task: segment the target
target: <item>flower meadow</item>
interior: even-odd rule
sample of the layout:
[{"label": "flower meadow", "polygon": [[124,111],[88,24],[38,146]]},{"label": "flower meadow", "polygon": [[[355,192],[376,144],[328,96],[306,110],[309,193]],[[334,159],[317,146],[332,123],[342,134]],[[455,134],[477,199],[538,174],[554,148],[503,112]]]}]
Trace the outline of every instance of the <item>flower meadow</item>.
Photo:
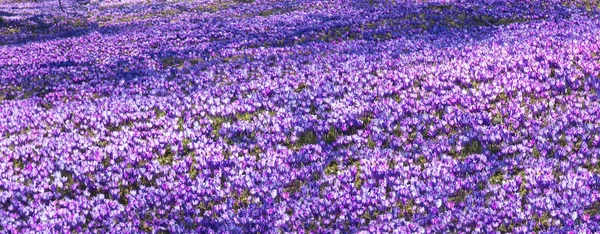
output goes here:
[{"label": "flower meadow", "polygon": [[60,9],[56,1],[11,0],[0,7],[0,233],[353,233],[600,233],[600,4],[584,0],[475,0],[331,1],[301,0],[94,1],[84,7],[64,1],[65,9]]}]

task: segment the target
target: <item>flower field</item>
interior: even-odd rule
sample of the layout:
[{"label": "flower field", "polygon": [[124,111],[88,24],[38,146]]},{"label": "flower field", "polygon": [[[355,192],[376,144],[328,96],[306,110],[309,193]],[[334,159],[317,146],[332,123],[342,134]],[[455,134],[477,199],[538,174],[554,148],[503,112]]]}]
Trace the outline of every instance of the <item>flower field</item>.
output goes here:
[{"label": "flower field", "polygon": [[64,0],[62,10],[56,1],[7,0],[0,5],[0,230],[5,233],[490,233],[600,233],[600,2],[591,0],[332,0],[221,0],[166,1],[116,0],[93,1],[83,6]]}]

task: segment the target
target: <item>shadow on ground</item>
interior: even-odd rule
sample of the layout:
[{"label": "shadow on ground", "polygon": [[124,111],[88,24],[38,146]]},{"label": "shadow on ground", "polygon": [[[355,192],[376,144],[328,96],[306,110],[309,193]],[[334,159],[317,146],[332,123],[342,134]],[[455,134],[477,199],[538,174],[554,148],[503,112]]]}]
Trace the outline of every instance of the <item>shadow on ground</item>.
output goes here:
[{"label": "shadow on ground", "polygon": [[[146,48],[144,53],[161,64],[162,71],[172,77],[182,70],[172,68],[186,64],[201,68],[235,61],[248,63],[248,58],[233,58],[219,53],[225,49],[276,48],[295,46],[309,50],[330,48],[335,42],[356,43],[356,48],[345,50],[345,53],[377,52],[377,43],[395,40],[416,41],[438,47],[456,47],[465,42],[465,37],[475,40],[484,40],[493,36],[502,26],[546,20],[562,20],[571,18],[571,9],[560,4],[543,1],[496,2],[485,4],[480,1],[469,1],[458,4],[421,3],[417,4],[385,4],[374,1],[347,1],[341,7],[342,11],[330,13],[325,9],[312,9],[296,21],[287,20],[287,16],[297,10],[297,6],[306,1],[264,4],[259,6],[243,4],[192,8],[177,6],[164,10],[159,7],[155,10],[157,18],[137,20],[148,15],[135,15],[141,12],[140,6],[125,6],[123,11],[130,12],[132,18],[125,22],[106,24],[91,22],[82,17],[67,18],[60,15],[34,15],[17,20],[0,20],[0,43],[13,46],[83,36],[95,32],[108,36],[134,31],[141,32],[157,29],[186,38],[196,39],[202,43],[183,47],[158,35],[159,46]],[[0,84],[16,88],[2,88],[0,95],[14,99],[23,98],[18,92],[42,97],[46,94],[42,90],[67,84],[77,85],[83,81],[95,83],[97,78],[92,74],[79,80],[57,79],[45,79],[51,74],[39,74],[39,78],[20,77],[15,80],[1,80]],[[151,73],[152,69],[146,67],[132,66],[130,61],[116,60],[111,64],[105,64],[103,69],[112,67],[116,69],[114,79],[101,82],[116,82],[125,78],[129,80],[141,75]],[[51,77],[70,77],[65,68],[77,68],[86,67],[91,70],[101,70],[96,63],[82,64],[63,62],[43,64],[54,72]],[[225,18],[220,16],[233,11],[246,12],[241,16]],[[0,11],[0,16],[13,16],[17,13]],[[271,29],[262,29],[252,24],[267,24]],[[181,21],[169,23],[175,17]],[[265,59],[264,64],[271,64]]]}]

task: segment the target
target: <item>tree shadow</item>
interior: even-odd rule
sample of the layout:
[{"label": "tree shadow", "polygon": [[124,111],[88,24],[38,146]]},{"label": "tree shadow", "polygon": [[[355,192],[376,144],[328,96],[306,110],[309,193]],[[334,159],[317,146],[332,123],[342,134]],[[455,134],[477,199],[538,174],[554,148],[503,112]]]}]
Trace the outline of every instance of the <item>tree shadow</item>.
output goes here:
[{"label": "tree shadow", "polygon": [[[93,32],[108,36],[134,31],[141,32],[150,28],[159,29],[179,36],[180,29],[183,37],[201,39],[202,45],[180,46],[162,37],[156,37],[161,46],[144,48],[145,55],[160,64],[158,72],[166,74],[167,79],[177,76],[183,70],[176,68],[185,65],[200,70],[215,66],[232,69],[255,59],[248,56],[238,57],[223,55],[223,51],[233,48],[244,51],[256,48],[278,48],[295,47],[308,50],[322,50],[335,47],[339,43],[351,44],[335,53],[359,54],[383,52],[386,48],[377,45],[397,41],[410,41],[433,47],[458,47],[474,40],[481,41],[491,38],[500,30],[515,24],[531,23],[535,21],[569,19],[572,13],[568,7],[544,1],[522,1],[510,3],[502,1],[484,4],[479,1],[469,1],[459,4],[424,3],[420,4],[374,4],[370,1],[346,1],[342,11],[333,14],[325,10],[311,10],[295,21],[286,20],[285,14],[293,14],[299,2],[273,3],[259,5],[237,5],[235,10],[247,13],[242,17],[220,17],[220,13],[228,13],[228,7],[220,7],[208,17],[191,14],[175,27],[168,23],[154,25],[136,21],[105,25],[100,25],[96,22],[84,22],[56,25],[51,23],[52,18],[36,15],[21,21],[7,23],[14,28],[26,28],[33,23],[36,33],[13,37],[0,34],[0,41],[6,45],[21,45],[29,43],[84,36]],[[121,80],[130,80],[157,71],[148,67],[133,66],[130,61],[119,59],[101,66],[93,63],[55,62],[39,65],[45,68],[54,68],[52,76],[62,79],[33,79],[29,77],[19,77],[9,82],[21,89],[3,93],[15,98],[15,94],[24,90],[33,95],[43,97],[45,93],[41,87],[57,87],[67,84],[79,85],[85,83],[115,83]],[[92,75],[74,80],[67,79],[70,75],[64,68],[79,68],[83,67],[101,72],[112,68],[113,78],[96,78]],[[411,53],[422,48],[401,48],[394,54]],[[275,63],[269,56],[258,61],[267,65]],[[268,25],[269,29],[256,29],[253,24]],[[304,54],[294,54],[292,59],[303,60]],[[164,18],[175,17],[179,15],[171,15]],[[7,15],[11,12],[0,12]]]},{"label": "tree shadow", "polygon": [[62,25],[57,17],[41,14],[37,14],[26,17],[20,17],[23,19],[18,19],[4,20],[0,21],[0,45],[17,45],[32,42],[36,42],[61,38],[81,34],[83,24],[66,27],[66,25]]},{"label": "tree shadow", "polygon": [[[342,12],[333,15],[327,14],[308,14],[309,18],[320,21],[320,23],[306,26],[284,35],[269,38],[269,35],[250,35],[250,38],[268,38],[267,42],[268,46],[281,47],[291,46],[297,44],[324,43],[359,40],[366,41],[383,41],[401,38],[421,38],[426,37],[431,39],[452,37],[464,34],[475,40],[484,40],[492,36],[499,28],[513,24],[544,20],[557,20],[570,18],[571,14],[566,7],[550,4],[545,1],[522,1],[509,5],[505,2],[497,2],[487,5],[478,4],[478,1],[473,1],[469,4],[448,4],[430,3],[418,4],[374,5],[368,1],[348,1],[348,7],[361,14],[346,14]],[[459,42],[461,40],[447,40]],[[443,46],[453,46],[448,44]]]},{"label": "tree shadow", "polygon": [[0,17],[4,17],[2,16],[7,17],[11,16],[15,16],[17,15],[9,12],[1,11],[0,12]]}]

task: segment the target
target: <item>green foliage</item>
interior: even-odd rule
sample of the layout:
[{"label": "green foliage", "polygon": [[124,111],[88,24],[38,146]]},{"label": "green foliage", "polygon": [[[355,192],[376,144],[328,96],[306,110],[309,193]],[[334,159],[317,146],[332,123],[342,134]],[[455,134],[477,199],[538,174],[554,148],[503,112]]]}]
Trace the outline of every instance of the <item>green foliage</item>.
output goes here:
[{"label": "green foliage", "polygon": [[172,164],[174,160],[174,154],[171,149],[171,147],[172,146],[168,145],[166,147],[165,153],[162,155],[158,157],[158,160],[161,165],[172,165]]},{"label": "green foliage", "polygon": [[589,171],[596,174],[600,174],[600,163],[594,163],[596,164],[591,163],[588,161],[583,167]]},{"label": "green foliage", "polygon": [[325,174],[328,175],[332,175],[337,174],[337,173],[339,169],[338,162],[334,160],[332,161],[331,161],[325,169]]},{"label": "green foliage", "polygon": [[492,176],[489,181],[490,184],[493,184],[498,185],[503,183],[504,177],[504,176],[501,170],[497,170]]},{"label": "green foliage", "polygon": [[322,199],[323,194],[326,188],[327,189],[329,187],[329,183],[328,182],[324,182],[320,184],[319,187],[319,195]]},{"label": "green foliage", "polygon": [[404,203],[400,201],[396,203],[396,207],[398,207],[400,211],[398,215],[401,217],[405,217],[409,218],[413,216],[415,212],[414,213],[415,207],[415,202],[413,199],[409,199],[411,200],[408,200]]},{"label": "green foliage", "polygon": [[327,133],[324,138],[325,142],[330,144],[335,142],[336,141],[338,136],[337,137],[337,132],[334,126],[330,126],[330,128],[328,132]]},{"label": "green foliage", "polygon": [[105,140],[102,140],[100,141],[96,144],[100,147],[105,147],[109,145],[111,143]]},{"label": "green foliage", "polygon": [[102,161],[102,165],[106,168],[110,166],[111,165],[110,161],[111,163],[111,159],[108,157],[104,157]]},{"label": "green foliage", "polygon": [[272,15],[278,14],[278,13],[283,11],[282,9],[278,8],[273,8],[271,9],[270,9],[259,12],[259,16],[266,17]]},{"label": "green foliage", "polygon": [[318,229],[318,225],[316,223],[312,222],[308,223],[310,224],[304,226],[304,232],[305,234],[316,233]]},{"label": "green foliage", "polygon": [[318,172],[313,172],[311,175],[312,180],[315,181],[319,181],[321,179],[322,173]]},{"label": "green foliage", "polygon": [[371,221],[376,220],[379,215],[379,211],[377,210],[371,212],[367,210],[361,216],[361,218],[365,220],[366,225],[368,225]]},{"label": "green foliage", "polygon": [[199,59],[192,59],[191,58],[190,63],[192,66],[195,65],[196,65],[202,61]]},{"label": "green foliage", "polygon": [[390,158],[387,163],[388,167],[393,170],[396,167],[397,163],[393,158]]},{"label": "green foliage", "polygon": [[598,201],[596,201],[586,209],[585,209],[584,213],[589,215],[592,216],[600,215],[600,202]]},{"label": "green foliage", "polygon": [[45,101],[38,103],[38,106],[46,110],[49,110],[53,108],[54,106],[54,104],[52,102],[48,101]]},{"label": "green foliage", "polygon": [[415,162],[415,164],[421,166],[421,168],[424,168],[425,164],[428,162],[426,158],[422,155],[420,155]]},{"label": "green foliage", "polygon": [[313,104],[311,104],[310,107],[310,112],[308,112],[312,115],[316,115],[317,109],[317,107]]},{"label": "green foliage", "polygon": [[218,116],[216,116],[211,118],[212,122],[211,124],[212,128],[212,135],[216,137],[220,137],[220,133],[219,133],[223,123],[224,123],[228,121],[226,118]]},{"label": "green foliage", "polygon": [[151,226],[147,225],[144,219],[141,219],[139,223],[139,224],[138,228],[143,232],[147,233],[151,233],[153,232],[153,228]]},{"label": "green foliage", "polygon": [[235,56],[223,58],[223,62],[225,63],[234,62],[244,58],[246,57],[243,55],[238,55],[236,56]]},{"label": "green foliage", "polygon": [[434,114],[437,118],[438,116],[438,119],[443,119],[445,112],[446,111],[442,108],[438,109],[436,109]]},{"label": "green foliage", "polygon": [[74,20],[71,23],[72,26],[77,27],[84,28],[88,26],[88,23],[86,19],[82,18],[78,18]]},{"label": "green foliage", "polygon": [[394,136],[401,137],[402,137],[402,131],[400,127],[400,124],[396,125],[396,126],[392,132]]},{"label": "green foliage", "polygon": [[127,197],[131,192],[131,191],[138,190],[139,188],[138,182],[136,182],[126,186],[122,185],[119,185],[119,198],[118,200],[120,204],[127,206],[127,205],[129,201]]},{"label": "green foliage", "polygon": [[394,93],[391,97],[395,102],[400,103],[402,102],[402,98],[401,97],[398,93]]},{"label": "green foliage", "polygon": [[519,176],[521,176],[522,183],[521,184],[519,190],[519,195],[522,195],[520,196],[525,197],[529,192],[526,187],[527,183],[527,181],[523,172],[521,172]]},{"label": "green foliage", "polygon": [[[75,181],[71,172],[65,171],[61,171],[61,174],[62,176],[67,178],[66,182],[65,183],[64,182],[62,187],[58,187],[56,188],[57,192],[64,196],[67,196],[72,195],[71,187],[75,184]],[[54,179],[54,177],[51,178]]]},{"label": "green foliage", "polygon": [[191,140],[187,138],[184,138],[182,141],[183,150],[185,155],[189,155],[189,154],[193,153],[190,148],[189,145],[191,144]]},{"label": "green foliage", "polygon": [[565,147],[567,144],[565,133],[563,133],[559,139],[558,143],[563,147]]},{"label": "green foliage", "polygon": [[438,11],[450,10],[454,8],[454,6],[453,5],[445,4],[430,4],[432,5],[427,5],[427,9]]},{"label": "green foliage", "polygon": [[577,152],[578,151],[580,150],[582,145],[582,142],[579,138],[575,143],[574,148]]},{"label": "green foliage", "polygon": [[251,155],[255,156],[255,160],[258,161],[260,160],[260,154],[263,152],[261,148],[262,147],[256,146],[248,153]]},{"label": "green foliage", "polygon": [[466,201],[466,197],[468,196],[470,192],[464,189],[461,189],[455,193],[451,196],[450,195],[449,200],[455,203],[459,203],[464,202]]},{"label": "green foliage", "polygon": [[206,12],[213,13],[217,12],[226,8],[229,4],[224,4],[215,3],[211,4],[203,4],[194,8],[194,10],[198,11],[199,12]]},{"label": "green foliage", "polygon": [[111,124],[107,126],[107,129],[111,132],[115,132],[123,130],[121,129],[123,128],[119,125],[113,125]]},{"label": "green foliage", "polygon": [[285,186],[283,190],[288,193],[293,194],[295,194],[301,191],[301,189],[304,185],[304,182],[300,180],[295,180],[289,184],[286,186]]},{"label": "green foliage", "polygon": [[184,65],[184,60],[181,59],[176,57],[170,56],[172,57],[166,57],[161,59],[161,63],[163,67],[170,67],[174,66],[181,67]]},{"label": "green foliage", "polygon": [[[317,38],[310,38],[311,41],[317,39],[325,42],[329,42],[337,40],[341,40],[350,41],[363,38],[363,34],[359,32],[352,32],[349,26],[336,26],[338,27],[333,27],[327,30],[320,31]],[[374,33],[374,37],[376,38],[381,35],[388,35],[386,34]],[[303,40],[299,42],[303,42]]]},{"label": "green foliage", "polygon": [[154,109],[155,116],[158,120],[159,119],[163,117],[166,116],[166,112],[156,107]]},{"label": "green foliage", "polygon": [[316,135],[313,131],[309,130],[307,130],[300,135],[298,140],[297,143],[300,147],[304,145],[315,144],[319,143]]},{"label": "green foliage", "polygon": [[181,117],[179,117],[178,120],[177,125],[178,123],[178,129],[179,131],[183,131],[185,130],[184,119]]},{"label": "green foliage", "polygon": [[502,115],[498,114],[494,115],[494,116],[492,120],[492,124],[494,125],[497,125],[502,124],[503,120]]},{"label": "green foliage", "polygon": [[483,153],[483,149],[480,142],[477,140],[472,140],[468,142],[463,153],[468,155],[475,154],[479,154]]},{"label": "green foliage", "polygon": [[376,147],[376,143],[373,141],[372,136],[368,136],[370,137],[367,140],[367,147],[371,149],[374,149]]},{"label": "green foliage", "polygon": [[239,192],[234,192],[233,195],[234,200],[233,209],[236,211],[240,210],[238,209],[249,207],[247,206],[251,204],[250,200],[251,198],[250,191],[247,189],[242,190],[242,192],[238,193]]},{"label": "green foliage", "polygon": [[549,228],[550,224],[550,214],[548,211],[544,211],[541,216],[538,215],[534,213],[533,217],[535,221],[534,231],[536,232],[536,233],[546,229]]},{"label": "green foliage", "polygon": [[538,149],[537,150],[537,146],[534,146],[532,150],[532,156],[535,158],[540,158],[541,155]]},{"label": "green foliage", "polygon": [[196,180],[198,173],[197,169],[196,168],[196,162],[195,155],[193,152],[191,156],[192,161],[188,174],[191,180]]},{"label": "green foliage", "polygon": [[373,115],[371,113],[367,113],[363,115],[360,119],[362,121],[363,125],[364,126],[368,126],[371,122],[373,118]]},{"label": "green foliage", "polygon": [[19,170],[19,171],[23,169],[24,168],[24,164],[22,160],[18,159],[13,159],[12,164],[13,162],[13,170]]},{"label": "green foliage", "polygon": [[493,154],[495,154],[501,151],[501,146],[497,144],[489,144],[487,147],[488,150]]},{"label": "green foliage", "polygon": [[301,92],[305,89],[309,87],[309,86],[304,83],[301,83],[294,91],[294,92],[299,93]]},{"label": "green foliage", "polygon": [[506,101],[508,100],[508,96],[504,91],[500,93],[497,98],[497,101]]},{"label": "green foliage", "polygon": [[239,120],[246,121],[250,121],[258,114],[254,113],[245,113],[241,114],[236,114],[236,119]]},{"label": "green foliage", "polygon": [[415,79],[413,82],[414,86],[420,89],[422,87],[421,80],[419,79]]},{"label": "green foliage", "polygon": [[196,207],[197,210],[199,210],[201,215],[204,215],[205,212],[209,210],[212,210],[215,204],[212,200],[207,203],[203,202],[205,201],[200,201]]},{"label": "green foliage", "polygon": [[557,169],[554,169],[552,173],[555,180],[555,181],[560,182],[561,178],[564,174],[559,168],[555,168]]},{"label": "green foliage", "polygon": [[286,214],[290,216],[294,214],[294,210],[290,208],[287,208],[285,212]]},{"label": "green foliage", "polygon": [[355,168],[356,166],[357,172],[354,179],[354,185],[357,190],[359,190],[361,189],[364,182],[361,178],[361,176],[360,161],[358,160],[355,162],[354,163]]},{"label": "green foliage", "polygon": [[225,149],[223,149],[222,152],[222,154],[225,160],[229,160],[231,158],[232,154],[229,150]]},{"label": "green foliage", "polygon": [[513,233],[515,227],[514,224],[510,223],[510,224],[506,225],[508,224],[502,224],[498,227],[498,231],[500,231],[500,233]]}]

